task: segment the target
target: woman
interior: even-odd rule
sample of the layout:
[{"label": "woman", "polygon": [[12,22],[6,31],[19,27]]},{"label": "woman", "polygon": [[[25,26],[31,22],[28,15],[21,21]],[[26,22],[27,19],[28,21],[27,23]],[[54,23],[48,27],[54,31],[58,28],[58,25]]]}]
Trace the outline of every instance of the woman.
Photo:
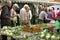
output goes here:
[{"label": "woman", "polygon": [[15,25],[16,27],[17,17],[18,16],[16,12],[17,8],[18,8],[20,7],[16,4],[14,4],[11,10],[11,17],[12,19],[11,20],[13,28]]},{"label": "woman", "polygon": [[25,4],[24,6],[20,11],[20,17],[23,21],[22,20],[22,24],[28,24],[32,17],[32,15],[31,11],[29,7],[29,5]]},{"label": "woman", "polygon": [[56,18],[55,13],[55,9],[56,8],[52,7],[52,19],[55,20]]}]

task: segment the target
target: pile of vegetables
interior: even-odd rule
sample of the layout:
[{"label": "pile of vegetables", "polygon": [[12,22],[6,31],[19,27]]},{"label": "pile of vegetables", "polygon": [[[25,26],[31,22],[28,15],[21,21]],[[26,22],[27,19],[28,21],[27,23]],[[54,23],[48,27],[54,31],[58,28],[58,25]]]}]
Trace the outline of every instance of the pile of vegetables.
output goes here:
[{"label": "pile of vegetables", "polygon": [[46,30],[43,31],[38,33],[33,33],[33,35],[29,36],[25,35],[24,39],[27,40],[60,40],[60,35],[56,34],[52,32],[46,32]]},{"label": "pile of vegetables", "polygon": [[23,35],[23,40],[60,40],[60,35],[56,34],[52,32],[45,32],[45,29],[43,32],[35,33],[34,33],[30,36],[29,36],[26,34]]},{"label": "pile of vegetables", "polygon": [[6,27],[8,26],[4,26],[1,30],[1,34],[11,36],[16,36],[20,35],[20,31],[22,31],[22,26],[10,27],[11,26]]},{"label": "pile of vegetables", "polygon": [[48,24],[43,23],[39,23],[41,24],[37,24],[42,28],[46,28],[51,27],[51,24],[46,23]]},{"label": "pile of vegetables", "polygon": [[46,32],[46,30],[42,31],[44,32],[40,32],[40,38],[47,40],[60,40],[60,35],[52,32]]},{"label": "pile of vegetables", "polygon": [[[20,26],[16,26],[16,27],[10,27],[8,26],[9,27],[5,26],[1,29],[1,33],[3,35],[11,36],[17,39],[17,40],[20,40],[21,37],[23,40],[60,40],[60,35],[52,32],[46,29],[42,31],[39,32],[33,32],[33,33],[30,33],[30,32],[25,32],[25,33],[23,33],[24,31],[23,31],[23,26],[20,25]],[[35,28],[34,28],[35,29]],[[35,31],[35,30],[34,31]]]}]

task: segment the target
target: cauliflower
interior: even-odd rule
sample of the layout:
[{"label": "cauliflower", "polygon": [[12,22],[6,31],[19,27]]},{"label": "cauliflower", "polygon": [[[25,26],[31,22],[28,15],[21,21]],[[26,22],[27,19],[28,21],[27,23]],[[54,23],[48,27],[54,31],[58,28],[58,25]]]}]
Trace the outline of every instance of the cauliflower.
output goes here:
[{"label": "cauliflower", "polygon": [[53,35],[52,34],[51,39],[55,39],[55,37],[57,36]]},{"label": "cauliflower", "polygon": [[46,35],[43,34],[42,33],[40,37],[42,38]]},{"label": "cauliflower", "polygon": [[46,39],[49,39],[51,35],[49,33],[46,35]]},{"label": "cauliflower", "polygon": [[4,26],[3,29],[7,29],[7,26]]},{"label": "cauliflower", "polygon": [[12,33],[8,34],[12,36],[14,34]]}]

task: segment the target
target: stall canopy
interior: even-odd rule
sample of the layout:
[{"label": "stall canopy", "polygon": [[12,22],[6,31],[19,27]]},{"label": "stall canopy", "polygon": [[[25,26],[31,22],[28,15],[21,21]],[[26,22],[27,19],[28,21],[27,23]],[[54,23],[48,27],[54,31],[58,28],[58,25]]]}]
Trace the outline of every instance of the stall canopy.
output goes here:
[{"label": "stall canopy", "polygon": [[10,0],[13,1],[17,1],[28,2],[47,2],[49,0]]},{"label": "stall canopy", "polygon": [[[40,3],[44,3],[55,4],[60,4],[60,2],[55,1],[53,0],[54,1],[50,0],[10,0],[14,2],[14,1],[19,2],[31,2],[36,3],[36,2]],[[5,0],[3,1],[7,1],[9,0]]]},{"label": "stall canopy", "polygon": [[18,2],[16,1],[23,2],[33,2],[44,3],[56,4],[60,4],[60,2],[53,1],[47,0],[12,0],[10,1],[14,1]]}]

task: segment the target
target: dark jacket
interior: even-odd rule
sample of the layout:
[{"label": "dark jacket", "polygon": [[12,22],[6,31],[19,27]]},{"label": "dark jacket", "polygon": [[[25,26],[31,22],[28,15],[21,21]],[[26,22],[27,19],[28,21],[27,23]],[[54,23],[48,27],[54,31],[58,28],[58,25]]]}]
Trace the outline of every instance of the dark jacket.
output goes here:
[{"label": "dark jacket", "polygon": [[9,27],[11,25],[10,14],[10,8],[9,7],[5,5],[6,6],[3,6],[1,14],[1,25],[6,26],[8,25]]}]

